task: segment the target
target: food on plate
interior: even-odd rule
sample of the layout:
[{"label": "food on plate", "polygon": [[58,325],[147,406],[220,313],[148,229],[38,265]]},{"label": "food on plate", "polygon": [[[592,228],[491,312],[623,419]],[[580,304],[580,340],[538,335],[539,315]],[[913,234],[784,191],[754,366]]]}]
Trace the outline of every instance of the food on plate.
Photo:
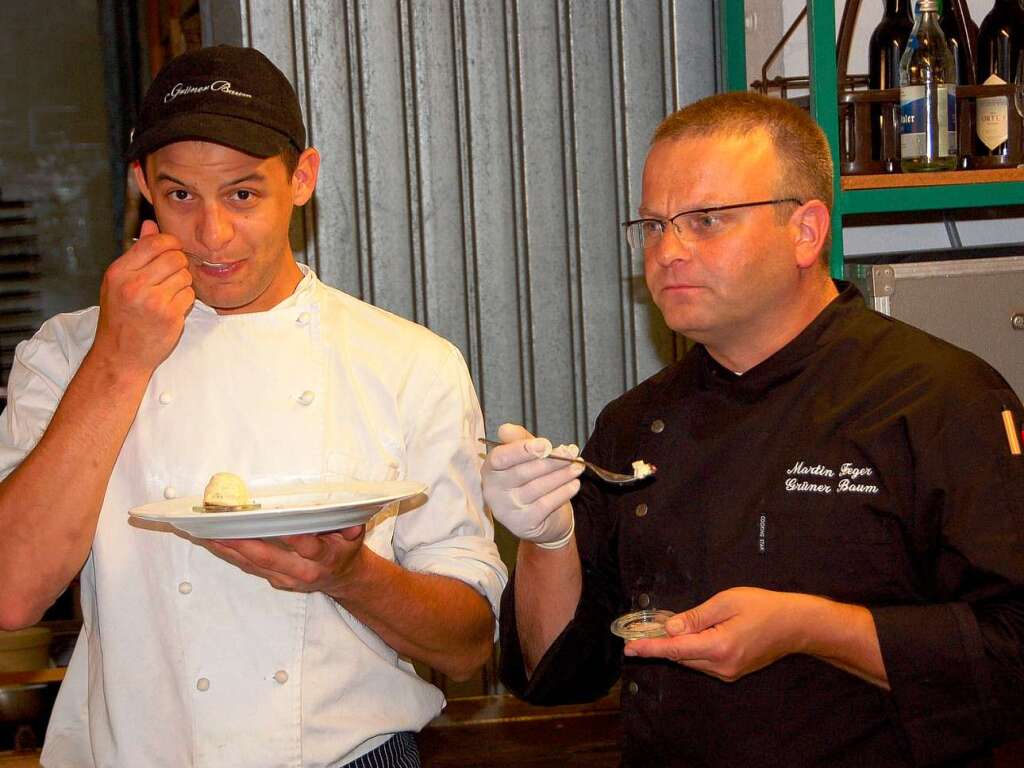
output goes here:
[{"label": "food on plate", "polygon": [[204,492],[203,505],[207,511],[218,511],[218,508],[226,508],[249,507],[253,505],[253,500],[243,480],[238,476],[229,472],[218,472],[211,477]]},{"label": "food on plate", "polygon": [[641,479],[651,476],[656,472],[656,467],[642,460],[632,461],[633,473],[634,478]]}]

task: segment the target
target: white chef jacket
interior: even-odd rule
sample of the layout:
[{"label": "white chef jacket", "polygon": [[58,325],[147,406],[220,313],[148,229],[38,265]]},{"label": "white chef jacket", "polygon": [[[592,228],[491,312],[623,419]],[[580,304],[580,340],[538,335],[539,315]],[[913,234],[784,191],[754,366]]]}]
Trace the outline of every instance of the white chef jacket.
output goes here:
[{"label": "white chef jacket", "polygon": [[[268,312],[222,316],[196,301],[176,349],[155,371],[110,478],[90,556],[81,574],[84,624],[53,712],[42,755],[43,765],[67,767],[147,766],[339,766],[382,744],[394,732],[418,730],[441,711],[445,699],[375,634],[328,596],[279,590],[217,558],[182,536],[129,523],[128,509],[153,500],[201,494],[210,475],[231,470],[253,487],[303,481],[411,479],[427,484],[427,501],[411,511],[386,510],[370,522],[365,542],[374,552],[413,571],[441,574],[464,581],[488,598],[494,612],[507,575],[494,545],[492,524],[484,512],[479,487],[481,411],[462,357],[454,346],[426,329],[325,286],[306,267],[296,293]],[[32,339],[19,345],[0,431],[0,475],[5,477],[36,444],[94,338],[98,314],[96,307],[51,318]]]}]

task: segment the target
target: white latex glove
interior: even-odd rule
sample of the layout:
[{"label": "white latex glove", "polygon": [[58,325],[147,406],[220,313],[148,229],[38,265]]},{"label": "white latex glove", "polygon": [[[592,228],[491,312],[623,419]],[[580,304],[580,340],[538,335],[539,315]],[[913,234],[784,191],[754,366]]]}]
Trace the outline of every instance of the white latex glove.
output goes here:
[{"label": "white latex glove", "polygon": [[505,445],[493,447],[488,453],[482,469],[482,485],[484,499],[496,519],[518,538],[551,549],[563,547],[569,543],[574,529],[573,511],[569,500],[579,491],[580,482],[577,478],[585,469],[581,463],[571,463],[545,458],[552,454],[570,457],[578,456],[580,450],[575,446],[560,446],[553,451],[549,439],[535,437],[520,425],[504,424],[499,427],[498,436]]}]

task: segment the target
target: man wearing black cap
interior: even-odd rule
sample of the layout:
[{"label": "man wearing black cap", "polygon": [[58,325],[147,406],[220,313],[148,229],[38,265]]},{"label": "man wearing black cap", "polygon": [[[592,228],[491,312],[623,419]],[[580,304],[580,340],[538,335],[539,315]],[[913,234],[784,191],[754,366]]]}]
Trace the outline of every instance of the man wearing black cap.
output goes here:
[{"label": "man wearing black cap", "polygon": [[[42,760],[52,766],[418,766],[413,735],[443,707],[442,693],[418,678],[405,658],[421,661],[454,678],[467,678],[492,650],[496,603],[506,578],[479,495],[480,408],[460,353],[429,331],[329,288],[295,260],[287,237],[292,208],[311,199],[320,157],[307,143],[296,95],[284,75],[255,50],[222,46],[184,54],[164,68],[148,90],[128,154],[141,190],[154,207],[157,220],[144,222],[138,242],[109,267],[97,307],[53,318],[18,348],[0,433],[0,629],[32,625],[81,569],[84,625],[50,722]],[[324,481],[418,480],[427,490],[400,511],[391,505],[364,525],[327,533],[230,540],[198,540],[128,518],[127,511],[153,500],[200,496],[208,477],[226,469],[258,488]]]}]

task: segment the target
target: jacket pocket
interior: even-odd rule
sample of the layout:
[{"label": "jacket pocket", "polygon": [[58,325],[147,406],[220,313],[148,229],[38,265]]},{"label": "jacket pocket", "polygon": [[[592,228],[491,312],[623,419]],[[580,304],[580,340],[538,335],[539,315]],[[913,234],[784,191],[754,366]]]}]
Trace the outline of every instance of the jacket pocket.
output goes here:
[{"label": "jacket pocket", "polygon": [[770,581],[776,589],[821,595],[852,602],[872,602],[902,593],[908,565],[895,521],[877,507],[841,498],[834,498],[813,503],[769,506],[762,511],[761,534]]}]

